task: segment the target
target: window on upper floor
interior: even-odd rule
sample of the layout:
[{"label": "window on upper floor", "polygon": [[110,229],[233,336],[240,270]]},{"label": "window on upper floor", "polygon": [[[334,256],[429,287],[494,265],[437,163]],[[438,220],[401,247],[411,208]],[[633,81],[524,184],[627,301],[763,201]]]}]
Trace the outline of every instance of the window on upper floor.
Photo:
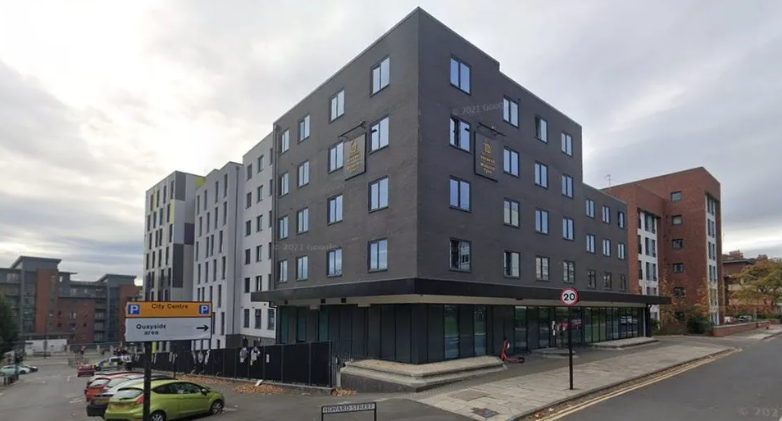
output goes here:
[{"label": "window on upper floor", "polygon": [[547,133],[548,135],[547,121],[539,116],[535,116],[535,136],[540,140],[547,143],[548,139]]},{"label": "window on upper floor", "polygon": [[309,184],[310,165],[309,160],[299,165],[298,170],[297,183],[298,187],[302,187]]},{"label": "window on upper floor", "polygon": [[260,155],[257,159],[256,166],[258,174],[259,173],[263,171],[264,165],[264,155]]},{"label": "window on upper floor", "polygon": [[602,247],[604,256],[609,257],[611,256],[611,240],[609,239],[603,239]]},{"label": "window on upper floor", "polygon": [[591,218],[595,218],[595,203],[594,201],[590,199],[586,199],[586,215]]},{"label": "window on upper floor", "polygon": [[504,224],[510,226],[515,227],[519,227],[520,223],[519,218],[520,206],[520,202],[508,199],[504,199]]},{"label": "window on upper floor", "polygon": [[[252,231],[252,222],[253,221],[249,220],[245,222],[245,236],[247,236],[251,235]],[[220,233],[222,234],[222,230]]]},{"label": "window on upper floor", "polygon": [[289,150],[290,144],[290,134],[289,130],[286,130],[281,133],[280,138],[280,154],[284,153]]},{"label": "window on upper floor", "polygon": [[329,166],[328,168],[329,172],[334,171],[343,167],[343,142],[340,142],[333,146],[329,150]]},{"label": "window on upper floor", "polygon": [[508,174],[518,177],[519,175],[519,153],[515,151],[508,148],[504,148],[503,153],[503,171]]},{"label": "window on upper floor", "polygon": [[342,276],[342,248],[336,248],[338,249],[331,250],[327,252],[327,276],[331,277]]},{"label": "window on upper floor", "polygon": [[308,256],[300,256],[296,258],[297,267],[296,270],[296,281],[303,280],[308,280]]},{"label": "window on upper floor", "polygon": [[562,195],[570,198],[574,198],[573,183],[573,179],[571,176],[563,174],[561,179]]},{"label": "window on upper floor", "polygon": [[606,206],[602,206],[602,221],[607,224],[610,223],[611,219],[611,212],[610,207]]},{"label": "window on upper floor", "polygon": [[535,260],[536,274],[536,280],[540,280],[549,281],[549,258],[542,256],[536,256]]},{"label": "window on upper floor", "polygon": [[619,228],[624,229],[626,225],[626,216],[625,212],[621,211],[617,211],[617,219]]},{"label": "window on upper floor", "polygon": [[520,275],[520,255],[518,252],[510,251],[505,251],[503,260],[504,266],[504,276],[507,277],[518,278]]},{"label": "window on upper floor", "polygon": [[462,61],[455,58],[450,58],[450,81],[451,85],[458,88],[464,92],[469,94],[471,91],[471,69],[469,65]]},{"label": "window on upper floor", "polygon": [[595,251],[596,245],[596,239],[595,235],[591,234],[587,234],[586,237],[586,251],[593,254],[596,253],[596,249]]},{"label": "window on upper floor", "polygon": [[462,120],[455,117],[450,117],[450,145],[466,151],[470,151],[470,130],[471,132],[470,124]]},{"label": "window on upper floor", "polygon": [[503,98],[503,120],[508,123],[515,127],[519,127],[519,107],[518,103],[514,101],[507,98]]},{"label": "window on upper floor", "polygon": [[563,282],[566,283],[571,283],[569,284],[575,283],[575,262],[566,260],[565,259],[562,263],[563,273]]},{"label": "window on upper floor", "polygon": [[456,209],[466,211],[470,211],[471,207],[470,206],[471,202],[470,195],[470,182],[451,177],[450,182],[450,207]]},{"label": "window on upper floor", "polygon": [[683,244],[684,240],[682,239],[673,239],[672,242],[672,248],[675,250],[679,250],[683,248]]},{"label": "window on upper floor", "polygon": [[545,234],[549,234],[549,214],[547,210],[535,209],[535,229],[537,233]]},{"label": "window on upper floor", "polygon": [[627,291],[627,280],[626,275],[622,274],[620,274],[619,277],[619,290],[622,291]]},{"label": "window on upper floor", "polygon": [[535,170],[535,184],[544,188],[548,188],[548,167],[544,164],[536,162],[534,166]]},{"label": "window on upper floor", "polygon": [[389,145],[389,118],[385,117],[373,125],[370,130],[371,134],[370,151],[375,151],[383,148]]},{"label": "window on upper floor", "polygon": [[263,201],[263,185],[256,187],[256,202],[260,202]]},{"label": "window on upper floor", "polygon": [[454,239],[450,239],[450,269],[458,271],[471,271],[471,244],[469,241]]},{"label": "window on upper floor", "polygon": [[297,234],[305,233],[309,231],[309,208],[305,208],[297,212]]},{"label": "window on upper floor", "polygon": [[289,174],[286,172],[280,176],[279,185],[280,185],[279,190],[279,196],[281,197],[287,195],[289,191]]},{"label": "window on upper floor", "polygon": [[288,218],[289,217],[285,216],[278,220],[278,238],[281,240],[288,238]]},{"label": "window on upper floor", "polygon": [[672,265],[673,273],[679,274],[684,272],[684,263],[675,263]]},{"label": "window on upper floor", "polygon": [[674,215],[672,218],[672,225],[682,225],[683,221],[682,215]]},{"label": "window on upper floor", "polygon": [[680,191],[676,191],[671,193],[671,201],[673,202],[677,202],[682,200],[682,192]]},{"label": "window on upper floor", "polygon": [[368,247],[369,256],[368,263],[368,271],[380,271],[388,269],[388,239],[381,239],[369,242]]},{"label": "window on upper floor", "polygon": [[617,246],[617,255],[618,259],[623,260],[627,259],[626,258],[626,244],[624,243],[618,243]]},{"label": "window on upper floor", "polygon": [[333,121],[345,114],[345,90],[341,90],[330,99],[330,121]]},{"label": "window on upper floor", "polygon": [[311,118],[310,115],[307,115],[301,119],[298,124],[298,131],[299,141],[303,141],[310,137],[310,122]]},{"label": "window on upper floor", "polygon": [[574,220],[571,218],[563,217],[562,224],[562,235],[563,239],[571,241],[575,240],[574,239]]},{"label": "window on upper floor", "polygon": [[383,209],[389,207],[389,182],[388,177],[385,177],[369,184],[369,194],[370,198],[369,203],[369,210],[371,211]]},{"label": "window on upper floor", "polygon": [[328,224],[330,224],[342,221],[342,208],[343,196],[339,195],[328,199]]},{"label": "window on upper floor", "polygon": [[588,280],[587,284],[588,288],[596,288],[596,271],[591,269],[587,271],[587,276]]},{"label": "window on upper floor", "polygon": [[561,151],[567,155],[573,157],[573,140],[571,135],[567,133],[563,132],[561,135]]},{"label": "window on upper floor", "polygon": [[386,87],[390,84],[390,57],[386,57],[379,63],[373,67],[371,71],[372,76],[372,93],[373,95],[377,93]]},{"label": "window on upper floor", "polygon": [[252,179],[253,173],[253,168],[252,164],[248,164],[246,168],[246,179],[248,180]]},{"label": "window on upper floor", "polygon": [[612,289],[612,273],[610,272],[604,272],[603,277],[603,288],[606,289]]},{"label": "window on upper floor", "polygon": [[[245,202],[245,206],[248,210],[252,205],[252,192],[247,192],[246,194]],[[217,224],[218,220],[217,209],[219,208],[215,208],[215,224]]]}]

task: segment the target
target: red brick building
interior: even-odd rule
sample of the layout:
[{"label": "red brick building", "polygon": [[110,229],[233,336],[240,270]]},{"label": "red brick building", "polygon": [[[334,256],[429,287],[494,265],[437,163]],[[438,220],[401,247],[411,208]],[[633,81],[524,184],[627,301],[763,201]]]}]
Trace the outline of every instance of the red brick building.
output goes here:
[{"label": "red brick building", "polygon": [[724,282],[723,285],[723,291],[725,298],[725,305],[728,306],[740,307],[744,303],[732,297],[731,296],[731,291],[735,291],[741,288],[742,280],[737,277],[747,266],[751,266],[757,262],[769,259],[767,255],[759,255],[753,258],[745,257],[741,251],[737,250],[722,256],[722,270]]},{"label": "red brick building", "polygon": [[637,244],[638,258],[630,260],[630,281],[634,291],[644,294],[660,294],[660,279],[668,279],[673,295],[683,297],[686,302],[703,304],[707,302],[712,323],[721,322],[720,308],[725,305],[725,293],[719,287],[722,274],[721,186],[719,182],[703,166],[683,171],[636,181],[603,189],[607,193],[627,203],[628,209],[628,244]]}]

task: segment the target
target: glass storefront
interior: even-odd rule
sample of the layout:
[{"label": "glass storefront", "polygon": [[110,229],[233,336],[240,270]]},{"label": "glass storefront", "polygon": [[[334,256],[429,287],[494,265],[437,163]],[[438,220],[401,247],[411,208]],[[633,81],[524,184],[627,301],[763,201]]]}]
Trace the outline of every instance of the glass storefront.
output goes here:
[{"label": "glass storefront", "polygon": [[486,343],[486,306],[475,306],[474,311],[473,323],[474,329],[474,350],[475,356],[483,356],[487,354]]},{"label": "glass storefront", "polygon": [[459,305],[444,305],[444,330],[445,338],[444,342],[445,346],[445,360],[460,358],[459,345],[460,340],[459,335]]}]

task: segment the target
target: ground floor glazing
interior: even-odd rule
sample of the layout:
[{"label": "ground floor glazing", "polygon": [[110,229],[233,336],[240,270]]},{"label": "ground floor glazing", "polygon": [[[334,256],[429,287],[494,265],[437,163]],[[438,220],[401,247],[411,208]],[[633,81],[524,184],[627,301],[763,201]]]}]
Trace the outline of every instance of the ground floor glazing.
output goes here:
[{"label": "ground floor glazing", "polygon": [[504,339],[508,340],[511,354],[552,347],[567,346],[567,326],[570,319],[573,325],[572,340],[577,345],[649,335],[649,310],[645,307],[577,307],[452,304],[415,304],[346,305],[325,305],[313,307],[280,306],[277,339],[280,344],[331,341],[335,354],[343,359],[359,359],[370,358],[407,363],[420,364],[487,355],[499,355]]}]

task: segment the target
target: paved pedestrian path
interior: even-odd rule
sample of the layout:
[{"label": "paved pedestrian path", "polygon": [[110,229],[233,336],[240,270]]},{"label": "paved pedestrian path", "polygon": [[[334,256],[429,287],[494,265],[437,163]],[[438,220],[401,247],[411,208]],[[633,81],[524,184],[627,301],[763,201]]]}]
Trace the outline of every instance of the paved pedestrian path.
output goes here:
[{"label": "paved pedestrian path", "polygon": [[665,346],[574,366],[574,390],[569,390],[569,376],[567,363],[563,362],[564,367],[548,371],[516,377],[440,394],[423,397],[416,400],[426,404],[474,419],[508,420],[520,415],[546,408],[564,399],[626,381],[730,349],[726,346],[699,344],[684,344]]}]

